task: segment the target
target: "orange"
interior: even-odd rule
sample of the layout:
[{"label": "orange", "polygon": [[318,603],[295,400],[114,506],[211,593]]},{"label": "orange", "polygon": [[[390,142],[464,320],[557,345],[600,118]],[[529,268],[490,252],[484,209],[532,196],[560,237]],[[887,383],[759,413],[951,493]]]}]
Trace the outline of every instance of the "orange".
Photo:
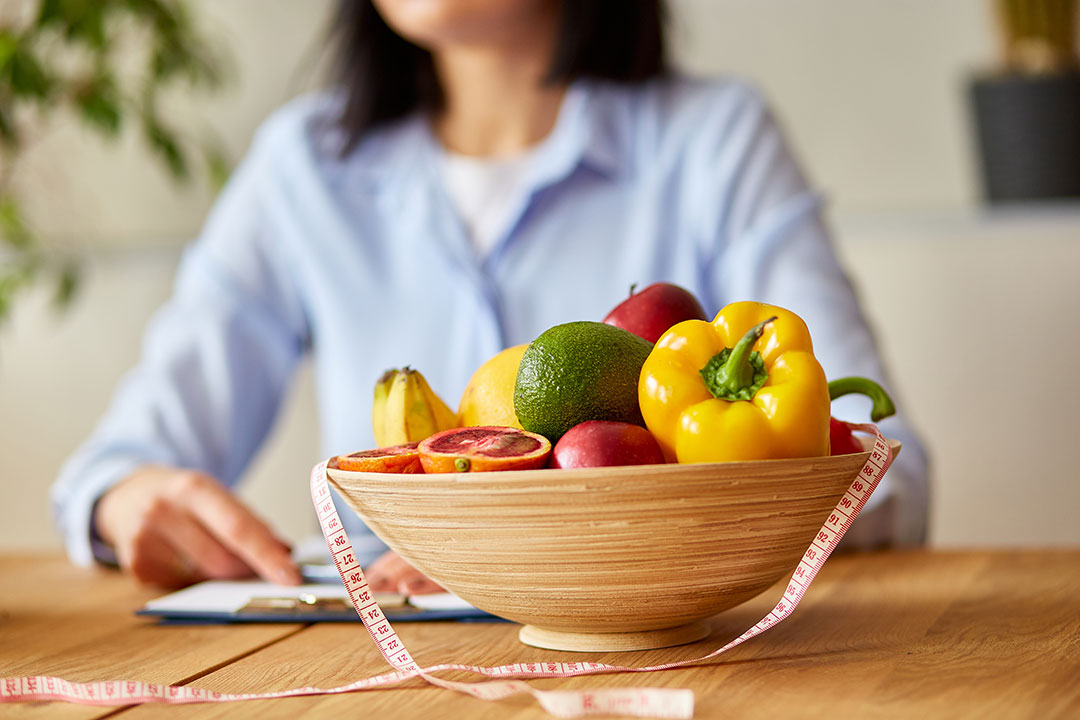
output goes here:
[{"label": "orange", "polygon": [[522,428],[514,409],[514,390],[519,364],[528,344],[521,344],[504,350],[489,359],[474,373],[462,396],[458,410],[458,425],[463,426],[501,426]]},{"label": "orange", "polygon": [[422,473],[423,469],[419,457],[417,441],[405,444],[358,452],[343,456],[337,456],[331,459],[329,467],[336,469],[347,471],[393,473]]},{"label": "orange", "polygon": [[420,460],[426,473],[477,472],[545,468],[551,453],[551,443],[543,436],[516,428],[497,426],[455,428],[437,433],[422,441],[419,446]]}]

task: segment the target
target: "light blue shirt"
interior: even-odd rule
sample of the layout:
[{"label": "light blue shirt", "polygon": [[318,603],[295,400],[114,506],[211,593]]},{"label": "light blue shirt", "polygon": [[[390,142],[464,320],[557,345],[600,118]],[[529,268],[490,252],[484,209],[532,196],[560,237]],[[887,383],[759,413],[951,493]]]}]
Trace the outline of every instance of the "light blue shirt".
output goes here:
[{"label": "light blue shirt", "polygon": [[[568,92],[552,132],[532,154],[524,185],[490,254],[478,257],[442,184],[438,159],[443,152],[424,117],[414,116],[371,133],[344,159],[336,151],[340,138],[331,125],[336,102],[329,94],[301,99],[280,110],[265,123],[178,269],[174,294],[148,327],[142,358],[122,382],[98,428],[64,467],[52,493],[56,519],[73,561],[91,563],[90,518],[92,505],[109,487],[146,462],[198,469],[234,486],[265,437],[302,356],[312,354],[324,457],[371,447],[370,398],[375,381],[386,368],[410,365],[421,370],[438,393],[453,407],[474,370],[503,347],[530,341],[549,326],[580,319],[600,319],[627,295],[631,283],[674,282],[693,291],[710,314],[733,300],[759,300],[789,308],[805,318],[827,376],[864,375],[888,384],[874,341],[822,223],[820,197],[809,189],[766,106],[752,88],[732,80],[699,81],[676,77],[636,87],[578,81]],[[921,541],[926,529],[927,474],[925,453],[901,417],[884,422],[885,433],[904,441],[904,451],[867,509],[866,531],[903,544]],[[866,421],[869,403],[859,398],[835,403],[834,413]],[[365,531],[350,517],[352,533]]]}]

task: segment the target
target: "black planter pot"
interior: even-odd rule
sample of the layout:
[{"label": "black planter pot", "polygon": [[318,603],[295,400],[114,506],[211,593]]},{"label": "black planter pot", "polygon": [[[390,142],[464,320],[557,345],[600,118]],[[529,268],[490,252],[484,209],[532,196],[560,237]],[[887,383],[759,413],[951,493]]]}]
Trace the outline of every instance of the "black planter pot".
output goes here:
[{"label": "black planter pot", "polygon": [[1080,72],[1040,76],[1012,75],[978,78],[970,85],[985,197],[992,203],[1037,199],[1080,198]]}]

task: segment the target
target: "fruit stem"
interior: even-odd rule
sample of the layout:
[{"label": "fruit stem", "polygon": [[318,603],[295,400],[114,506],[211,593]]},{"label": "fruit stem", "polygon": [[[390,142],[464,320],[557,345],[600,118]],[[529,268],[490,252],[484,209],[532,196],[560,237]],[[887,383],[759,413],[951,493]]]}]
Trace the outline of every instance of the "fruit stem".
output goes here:
[{"label": "fruit stem", "polygon": [[759,352],[751,350],[753,346],[762,335],[766,326],[778,318],[773,316],[754,326],[740,339],[734,348],[725,348],[710,359],[700,373],[707,387],[714,397],[730,401],[739,400],[751,400],[759,389],[763,386],[768,377],[764,362]]},{"label": "fruit stem", "polygon": [[875,423],[885,418],[895,414],[895,406],[889,395],[882,386],[874,381],[864,377],[853,376],[832,380],[828,384],[831,401],[848,394],[862,394],[867,396],[872,400],[871,419]]}]

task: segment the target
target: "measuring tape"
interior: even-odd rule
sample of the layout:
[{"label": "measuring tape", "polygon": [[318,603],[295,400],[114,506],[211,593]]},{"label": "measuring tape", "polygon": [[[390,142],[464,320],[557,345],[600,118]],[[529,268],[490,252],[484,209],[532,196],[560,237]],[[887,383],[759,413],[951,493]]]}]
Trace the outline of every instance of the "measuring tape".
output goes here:
[{"label": "measuring tape", "polygon": [[[307,687],[275,692],[230,694],[185,686],[170,686],[128,681],[74,683],[48,676],[0,678],[0,702],[55,700],[88,705],[113,706],[154,702],[172,704],[233,701],[347,693],[398,684],[413,677],[484,700],[497,700],[521,693],[531,694],[552,716],[565,717],[606,714],[664,718],[688,718],[693,716],[693,691],[661,688],[627,688],[563,691],[541,691],[524,682],[521,678],[574,676],[626,672],[650,672],[697,664],[719,655],[778,624],[795,610],[811,583],[882,479],[893,458],[890,447],[874,424],[849,424],[850,429],[873,434],[875,438],[868,460],[835,507],[801,559],[777,605],[755,625],[724,646],[702,657],[648,667],[628,667],[588,662],[536,662],[487,667],[449,663],[423,667],[416,663],[375,601],[331,497],[325,471],[327,461],[318,464],[311,473],[311,493],[323,533],[353,605],[383,658],[394,670],[331,689]],[[497,679],[478,682],[448,681],[434,674],[446,670],[462,671]]]}]

